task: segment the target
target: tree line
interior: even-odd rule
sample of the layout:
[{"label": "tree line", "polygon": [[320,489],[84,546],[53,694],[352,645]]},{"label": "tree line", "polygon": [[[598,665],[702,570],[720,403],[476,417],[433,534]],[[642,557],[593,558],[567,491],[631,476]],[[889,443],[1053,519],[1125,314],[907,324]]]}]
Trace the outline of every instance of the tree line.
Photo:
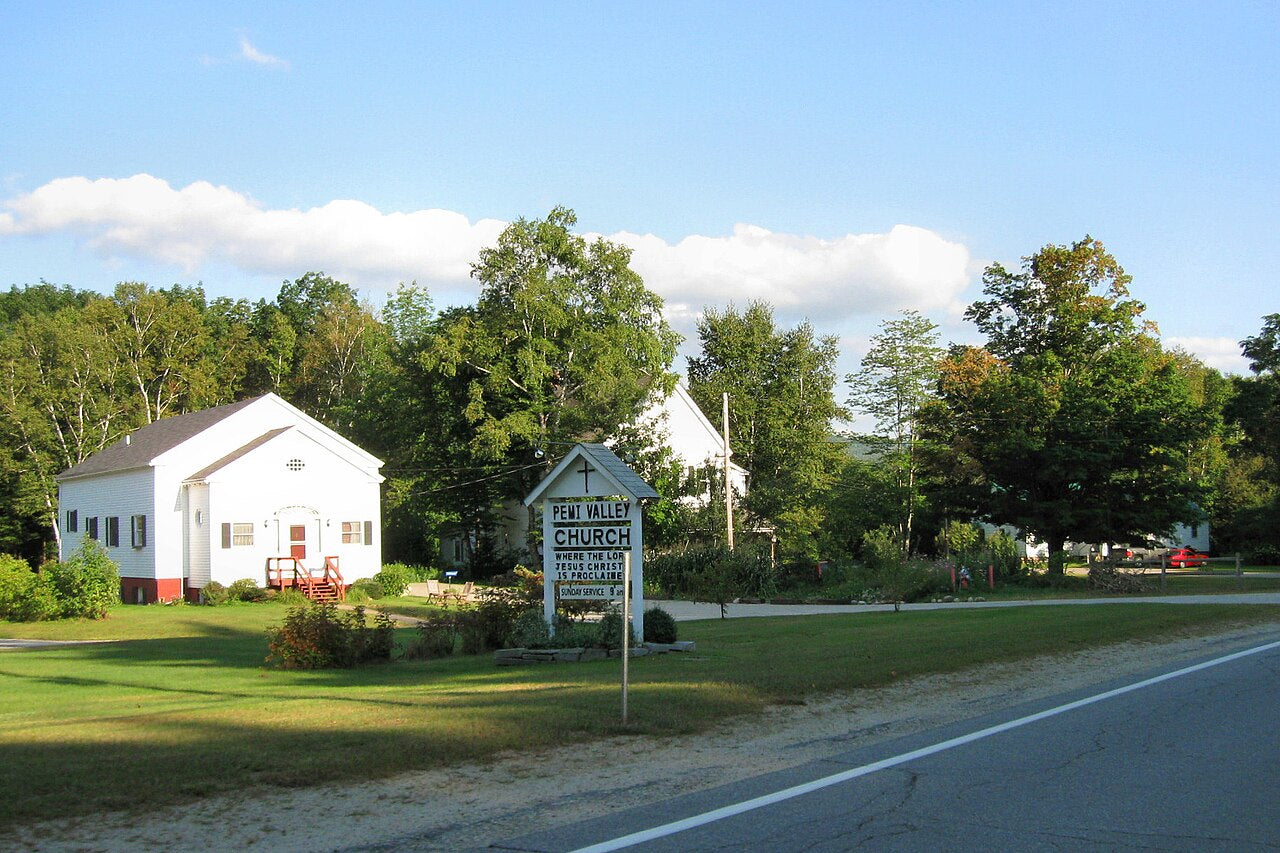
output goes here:
[{"label": "tree line", "polygon": [[[682,468],[664,446],[661,428],[641,418],[651,400],[672,390],[678,336],[663,319],[662,302],[630,267],[629,249],[573,234],[574,212],[558,207],[543,219],[516,220],[472,267],[481,291],[475,304],[437,310],[425,288],[403,283],[376,309],[347,284],[315,271],[283,284],[273,300],[209,299],[201,286],[160,288],[125,281],[109,296],[43,282],[0,292],[0,550],[37,562],[51,552],[57,532],[55,475],[143,424],[274,391],[384,460],[384,558],[425,564],[436,559],[444,536],[468,543],[477,573],[509,567],[511,556],[487,533],[575,441],[612,441],[663,495],[647,509],[649,542],[662,547],[722,536],[723,513],[679,500],[690,493],[720,495],[718,478]],[[838,342],[804,323],[785,329],[766,303],[706,308],[698,324],[699,352],[684,366],[690,392],[715,423],[727,391],[736,461],[751,473],[739,523],[748,540],[766,530],[794,560],[858,555],[869,532],[889,530],[904,553],[932,552],[948,521],[983,519],[1027,529],[1046,542],[1115,540],[1167,531],[1176,521],[1210,520],[1223,546],[1274,544],[1280,432],[1277,424],[1280,315],[1269,315],[1260,334],[1243,342],[1255,375],[1228,378],[1180,351],[1166,352],[1128,290],[1129,278],[1098,242],[1088,238],[1070,246],[1046,246],[1013,272],[994,264],[984,274],[984,296],[966,314],[988,341],[984,346],[941,346],[934,324],[912,311],[886,321],[857,374],[837,375]],[[875,418],[875,435],[841,435],[839,425],[857,412]]]}]

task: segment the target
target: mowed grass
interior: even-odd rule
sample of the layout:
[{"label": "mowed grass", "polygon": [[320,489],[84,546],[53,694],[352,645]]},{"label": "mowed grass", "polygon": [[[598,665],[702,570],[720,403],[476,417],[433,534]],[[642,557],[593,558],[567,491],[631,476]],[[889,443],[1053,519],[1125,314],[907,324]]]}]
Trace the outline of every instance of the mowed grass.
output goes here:
[{"label": "mowed grass", "polygon": [[0,622],[0,636],[115,640],[103,643],[0,653],[0,825],[77,813],[168,805],[223,792],[369,778],[487,758],[506,750],[529,750],[619,733],[654,736],[701,731],[717,722],[780,702],[794,703],[831,691],[872,688],[913,676],[1105,644],[1201,632],[1252,622],[1280,622],[1280,609],[1266,606],[1124,604],[863,614],[681,623],[681,637],[698,641],[697,652],[632,660],[629,728],[619,726],[619,661],[498,669],[488,656],[397,662],[354,670],[295,672],[266,668],[265,628],[282,620],[284,608],[266,604],[217,608],[120,607],[105,621],[20,625]]}]

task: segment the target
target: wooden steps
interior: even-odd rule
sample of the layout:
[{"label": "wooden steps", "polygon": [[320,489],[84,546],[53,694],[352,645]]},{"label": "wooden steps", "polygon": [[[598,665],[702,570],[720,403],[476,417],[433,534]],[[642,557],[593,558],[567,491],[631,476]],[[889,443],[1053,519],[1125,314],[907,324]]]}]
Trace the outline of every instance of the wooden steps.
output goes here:
[{"label": "wooden steps", "polygon": [[267,587],[276,589],[297,588],[308,600],[325,603],[335,603],[345,600],[346,587],[338,566],[338,556],[325,556],[323,569],[308,569],[296,557],[267,557],[266,574]]}]

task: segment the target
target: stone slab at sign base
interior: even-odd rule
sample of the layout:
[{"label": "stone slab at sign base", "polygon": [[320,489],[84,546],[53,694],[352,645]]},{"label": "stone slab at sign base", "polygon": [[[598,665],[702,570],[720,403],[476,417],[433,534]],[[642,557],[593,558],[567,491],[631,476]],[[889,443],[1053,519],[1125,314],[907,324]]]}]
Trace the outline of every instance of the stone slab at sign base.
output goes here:
[{"label": "stone slab at sign base", "polygon": [[[609,650],[594,648],[539,649],[512,648],[494,651],[494,663],[499,666],[538,663],[577,662],[621,658],[621,649]],[[680,641],[675,643],[645,643],[630,650],[631,656],[636,657],[673,652],[691,652],[696,650],[695,641]]]}]

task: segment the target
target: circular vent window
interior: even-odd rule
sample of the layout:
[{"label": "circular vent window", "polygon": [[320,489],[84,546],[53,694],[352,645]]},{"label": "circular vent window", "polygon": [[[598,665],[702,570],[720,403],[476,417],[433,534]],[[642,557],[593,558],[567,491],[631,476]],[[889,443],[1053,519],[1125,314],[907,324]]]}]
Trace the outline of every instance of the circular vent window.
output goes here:
[{"label": "circular vent window", "polygon": [[300,471],[305,467],[305,463],[302,459],[296,458],[292,458],[285,464],[289,471]]}]

